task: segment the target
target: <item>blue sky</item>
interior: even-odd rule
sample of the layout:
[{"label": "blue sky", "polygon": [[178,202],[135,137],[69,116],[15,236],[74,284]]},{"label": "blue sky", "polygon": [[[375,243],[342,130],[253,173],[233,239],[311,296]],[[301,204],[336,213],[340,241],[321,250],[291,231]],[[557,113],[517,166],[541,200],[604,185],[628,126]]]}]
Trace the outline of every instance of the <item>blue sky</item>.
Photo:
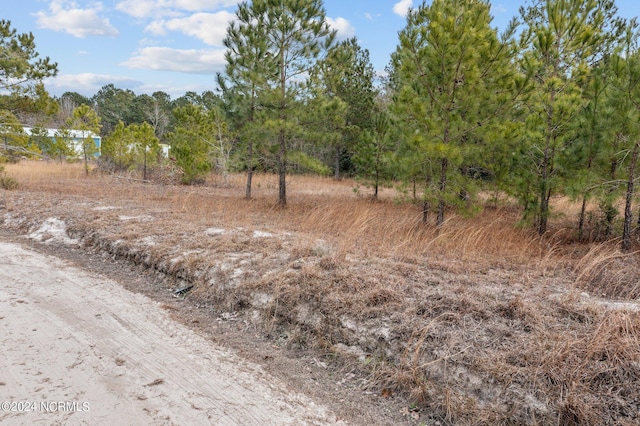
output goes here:
[{"label": "blue sky", "polygon": [[[222,42],[229,22],[234,16],[239,0],[25,0],[5,1],[0,18],[10,20],[17,32],[34,32],[38,52],[58,63],[59,75],[45,82],[48,92],[58,96],[67,91],[74,91],[90,97],[103,86],[111,83],[120,88],[133,90],[137,94],[165,91],[174,99],[189,91],[200,92],[215,89],[215,72],[223,70],[224,63]],[[397,44],[397,33],[404,27],[407,8],[420,4],[422,0],[324,0],[329,22],[337,31],[340,38],[356,36],[363,47],[369,50],[372,62],[377,71],[382,72]],[[493,26],[503,28],[510,19],[518,14],[518,9],[526,0],[494,0],[492,4]],[[631,18],[640,15],[640,0],[617,0],[620,16]]]}]

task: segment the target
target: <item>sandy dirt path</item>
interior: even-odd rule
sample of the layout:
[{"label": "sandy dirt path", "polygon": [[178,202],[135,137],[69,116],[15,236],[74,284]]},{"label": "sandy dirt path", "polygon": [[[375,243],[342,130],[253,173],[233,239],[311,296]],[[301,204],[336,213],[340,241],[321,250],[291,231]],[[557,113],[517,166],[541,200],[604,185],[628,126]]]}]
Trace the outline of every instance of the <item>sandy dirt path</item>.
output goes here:
[{"label": "sandy dirt path", "polygon": [[160,305],[142,295],[131,293],[112,280],[68,266],[59,259],[43,255],[14,244],[0,242],[0,424],[61,425],[272,425],[336,424],[336,420],[324,407],[315,404],[307,397],[289,392],[283,383],[270,376],[258,366],[238,358],[231,351],[218,347],[172,319]]}]

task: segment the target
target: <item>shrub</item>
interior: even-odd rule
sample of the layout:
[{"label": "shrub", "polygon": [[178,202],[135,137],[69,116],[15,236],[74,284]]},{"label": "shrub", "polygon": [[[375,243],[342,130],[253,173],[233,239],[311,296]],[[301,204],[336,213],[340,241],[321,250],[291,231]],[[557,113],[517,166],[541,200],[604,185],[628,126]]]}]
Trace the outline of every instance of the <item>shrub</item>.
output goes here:
[{"label": "shrub", "polygon": [[12,190],[17,188],[18,186],[18,181],[13,178],[6,176],[6,174],[4,171],[4,167],[0,165],[0,187],[6,190]]}]

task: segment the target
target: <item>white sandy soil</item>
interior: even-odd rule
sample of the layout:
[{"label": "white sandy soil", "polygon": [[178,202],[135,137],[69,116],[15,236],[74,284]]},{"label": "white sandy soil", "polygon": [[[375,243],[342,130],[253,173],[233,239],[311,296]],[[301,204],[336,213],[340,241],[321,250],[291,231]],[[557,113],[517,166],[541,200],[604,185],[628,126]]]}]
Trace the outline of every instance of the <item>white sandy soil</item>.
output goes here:
[{"label": "white sandy soil", "polygon": [[56,258],[45,256],[15,244],[0,242],[0,419],[0,424],[23,425],[281,425],[336,424],[337,420],[323,407],[316,405],[307,397],[289,392],[283,383],[265,373],[260,367],[239,358],[231,351],[218,347],[172,319],[160,305],[139,294],[131,293],[112,280],[71,267]]}]

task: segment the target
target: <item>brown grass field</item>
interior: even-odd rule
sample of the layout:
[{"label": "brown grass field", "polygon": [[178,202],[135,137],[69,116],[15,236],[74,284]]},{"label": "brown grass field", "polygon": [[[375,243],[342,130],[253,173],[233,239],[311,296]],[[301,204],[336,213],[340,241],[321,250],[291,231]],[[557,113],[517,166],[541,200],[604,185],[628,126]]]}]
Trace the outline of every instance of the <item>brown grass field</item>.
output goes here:
[{"label": "brown grass field", "polygon": [[213,175],[205,186],[191,187],[139,182],[128,177],[93,173],[86,177],[81,166],[25,161],[6,166],[7,174],[19,181],[19,189],[1,192],[0,214],[4,227],[53,244],[71,240],[86,248],[144,266],[176,288],[194,285],[185,299],[217,311],[244,316],[258,327],[279,337],[289,349],[312,348],[327,359],[339,358],[358,365],[368,376],[367,387],[380,395],[400,395],[414,405],[415,424],[488,424],[640,425],[640,255],[619,253],[617,241],[586,244],[573,241],[578,206],[559,198],[554,201],[554,216],[548,235],[539,238],[531,228],[515,226],[522,212],[506,201],[471,218],[452,214],[440,231],[422,224],[419,208],[396,202],[394,190],[383,190],[380,202],[354,193],[352,181],[300,176],[288,176],[288,208],[276,207],[277,177],[257,175],[251,202],[244,199],[244,176],[232,175],[227,185]]}]

